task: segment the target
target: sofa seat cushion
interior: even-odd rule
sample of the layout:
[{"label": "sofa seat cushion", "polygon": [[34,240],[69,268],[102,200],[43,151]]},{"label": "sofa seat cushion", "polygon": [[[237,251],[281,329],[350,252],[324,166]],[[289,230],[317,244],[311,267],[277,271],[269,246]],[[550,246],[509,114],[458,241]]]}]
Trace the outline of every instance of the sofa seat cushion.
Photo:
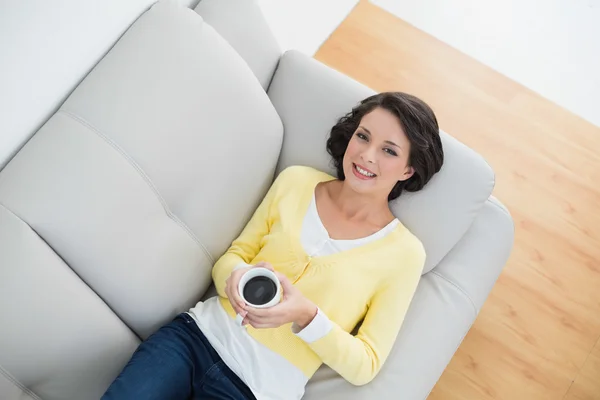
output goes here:
[{"label": "sofa seat cushion", "polygon": [[0,204],[0,399],[82,400],[99,398],[129,358],[139,343],[138,338],[110,309],[64,262],[29,226]]}]

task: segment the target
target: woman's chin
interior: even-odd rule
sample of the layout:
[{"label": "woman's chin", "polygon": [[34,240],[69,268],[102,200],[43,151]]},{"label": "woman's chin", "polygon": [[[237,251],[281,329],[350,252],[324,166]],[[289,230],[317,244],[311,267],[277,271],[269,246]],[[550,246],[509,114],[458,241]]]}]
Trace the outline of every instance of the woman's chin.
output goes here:
[{"label": "woman's chin", "polygon": [[346,178],[343,185],[347,185],[354,192],[363,195],[371,197],[378,197],[380,193],[389,193],[391,190],[384,189],[381,185],[382,182],[378,182],[378,177],[371,179],[364,180],[354,176],[351,171],[350,174],[346,174]]},{"label": "woman's chin", "polygon": [[367,195],[377,192],[376,187],[376,183],[375,179],[369,180],[364,180],[352,175],[346,175],[346,184],[356,192]]}]

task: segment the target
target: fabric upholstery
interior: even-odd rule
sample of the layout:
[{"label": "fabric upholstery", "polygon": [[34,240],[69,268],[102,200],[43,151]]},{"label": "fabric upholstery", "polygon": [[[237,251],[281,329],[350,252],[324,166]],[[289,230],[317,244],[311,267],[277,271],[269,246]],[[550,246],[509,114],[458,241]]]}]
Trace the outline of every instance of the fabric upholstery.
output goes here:
[{"label": "fabric upholstery", "polygon": [[0,366],[0,393],[4,398],[12,400],[40,400],[40,398],[28,389],[22,386],[9,372],[5,370]]},{"label": "fabric upholstery", "polygon": [[[374,92],[298,51],[288,51],[281,59],[268,93],[284,124],[286,132],[278,167],[278,171],[292,164],[307,165],[334,173],[325,145],[330,130],[338,118],[346,113],[362,99]],[[392,211],[423,243],[427,253],[427,258],[424,272],[430,271],[452,248],[467,230],[485,201],[491,194],[494,184],[493,171],[481,156],[442,131],[445,158],[443,168],[420,192],[403,194],[392,206]]]},{"label": "fabric upholstery", "polygon": [[[141,336],[145,337],[175,313],[174,304],[181,306],[193,302],[195,296],[209,284],[209,277],[201,267],[210,265],[209,259],[201,247],[185,229],[168,215],[154,190],[127,159],[95,132],[66,113],[59,112],[33,138],[0,175],[0,201],[27,222],[61,257],[80,276],[107,302],[109,306]],[[21,182],[32,182],[28,186]]]},{"label": "fabric upholstery", "polygon": [[[131,331],[104,303],[53,251],[29,226],[4,207],[0,207],[0,398],[9,400],[35,398],[36,395],[45,400],[75,400],[98,399],[104,390],[133,352],[139,341]],[[20,390],[19,385],[27,391]]]},{"label": "fabric upholstery", "polygon": [[473,224],[453,249],[432,272],[460,288],[472,303],[478,314],[483,305],[507,260],[512,247],[514,235],[514,224],[507,210],[497,199],[492,196],[486,202],[478,214]]}]

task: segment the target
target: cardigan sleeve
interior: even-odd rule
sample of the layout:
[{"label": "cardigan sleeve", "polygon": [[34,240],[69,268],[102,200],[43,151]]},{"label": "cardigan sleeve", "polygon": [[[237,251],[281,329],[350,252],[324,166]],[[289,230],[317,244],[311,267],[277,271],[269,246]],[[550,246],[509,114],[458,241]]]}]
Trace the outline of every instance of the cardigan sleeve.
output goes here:
[{"label": "cardigan sleeve", "polygon": [[387,279],[385,284],[376,292],[370,302],[363,322],[356,336],[352,335],[344,330],[336,323],[332,322],[333,326],[329,333],[320,339],[307,344],[321,359],[325,363],[337,372],[350,383],[356,385],[363,385],[368,383],[377,375],[388,356],[395,341],[419,282],[425,259],[425,254],[422,247],[399,267],[400,272],[392,279]]},{"label": "cardigan sleeve", "polygon": [[331,321],[319,307],[316,315],[313,319],[307,326],[302,329],[294,322],[291,327],[293,333],[307,343],[311,343],[325,336],[330,332],[333,327],[333,325]]},{"label": "cardigan sleeve", "polygon": [[234,269],[250,264],[252,261],[261,250],[263,239],[270,231],[273,221],[273,214],[272,210],[275,206],[279,193],[285,191],[285,186],[287,182],[290,168],[281,172],[272,185],[266,195],[241,233],[232,243],[228,250],[221,256],[215,264],[212,270],[212,276],[218,295],[222,297],[227,297],[225,293],[225,282]]}]

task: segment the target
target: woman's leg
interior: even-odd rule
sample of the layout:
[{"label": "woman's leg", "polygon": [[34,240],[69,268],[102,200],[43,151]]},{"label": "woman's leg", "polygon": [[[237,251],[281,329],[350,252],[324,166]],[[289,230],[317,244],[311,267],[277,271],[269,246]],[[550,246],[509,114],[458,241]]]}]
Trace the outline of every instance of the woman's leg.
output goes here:
[{"label": "woman's leg", "polygon": [[257,400],[247,386],[221,361],[220,361],[209,370],[205,376],[204,382],[197,389],[194,393],[193,398],[195,400]]},{"label": "woman's leg", "polygon": [[195,326],[197,330],[198,341],[202,343],[209,355],[209,357],[215,363],[193,382],[192,400],[257,400],[252,392],[248,387],[223,361],[200,329]]},{"label": "woman's leg", "polygon": [[181,314],[170,323],[162,327],[139,346],[128,363],[103,396],[101,400],[162,400],[166,399],[179,400],[188,400],[191,394],[194,381],[208,371],[214,363],[210,353],[197,338],[194,328],[199,331],[195,323],[189,315]]},{"label": "woman's leg", "polygon": [[183,313],[152,335],[140,345],[128,363],[103,396],[101,400],[187,400],[191,398],[195,400],[256,400],[251,391],[223,362],[190,315]]}]

